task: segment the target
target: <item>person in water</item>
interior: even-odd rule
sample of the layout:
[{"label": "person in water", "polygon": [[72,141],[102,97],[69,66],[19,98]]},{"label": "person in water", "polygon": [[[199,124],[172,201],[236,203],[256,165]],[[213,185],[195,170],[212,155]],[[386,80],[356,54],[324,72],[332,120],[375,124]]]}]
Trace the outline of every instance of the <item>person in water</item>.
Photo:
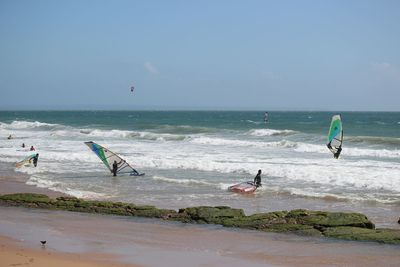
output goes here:
[{"label": "person in water", "polygon": [[8,140],[12,139],[12,135],[10,134],[7,139],[10,139]]},{"label": "person in water", "polygon": [[112,171],[114,178],[117,174],[118,166],[118,164],[114,159],[114,162],[112,166]]},{"label": "person in water", "polygon": [[340,145],[337,149],[336,153],[334,153],[334,158],[337,159],[338,159],[342,150],[341,146]]},{"label": "person in water", "polygon": [[30,151],[35,151],[35,148],[32,146],[31,145]]},{"label": "person in water", "polygon": [[258,187],[262,186],[261,183],[261,170],[258,170],[258,172],[254,179],[254,184]]},{"label": "person in water", "polygon": [[25,144],[23,142],[21,146],[23,148],[25,148]]},{"label": "person in water", "polygon": [[336,151],[335,153],[334,148],[332,148],[331,143],[328,143],[327,145],[328,149],[335,155],[333,155],[335,159],[338,159],[341,153],[342,149],[341,144],[339,147],[335,147]]},{"label": "person in water", "polygon": [[35,168],[37,165],[38,160],[39,156],[38,152],[33,158],[33,164]]}]

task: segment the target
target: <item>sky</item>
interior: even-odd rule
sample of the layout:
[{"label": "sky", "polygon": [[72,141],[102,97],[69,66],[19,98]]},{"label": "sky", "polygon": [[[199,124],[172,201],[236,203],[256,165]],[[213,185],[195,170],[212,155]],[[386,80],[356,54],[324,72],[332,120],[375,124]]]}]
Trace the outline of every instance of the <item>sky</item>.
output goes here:
[{"label": "sky", "polygon": [[[335,1],[270,0],[183,0],[179,1],[145,0],[114,1],[94,0],[0,0],[0,109],[199,109],[228,110],[277,110],[400,111],[400,1],[339,0]],[[134,93],[129,92],[131,85],[135,87]]]}]

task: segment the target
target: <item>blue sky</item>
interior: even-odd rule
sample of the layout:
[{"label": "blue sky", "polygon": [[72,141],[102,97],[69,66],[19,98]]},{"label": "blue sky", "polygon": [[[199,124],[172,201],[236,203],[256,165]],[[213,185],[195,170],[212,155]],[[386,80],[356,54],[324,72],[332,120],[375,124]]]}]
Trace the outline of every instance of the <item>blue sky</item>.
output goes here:
[{"label": "blue sky", "polygon": [[[79,108],[154,109],[228,109],[273,110],[377,110],[400,111],[400,1],[267,1],[206,0],[202,1],[119,1],[82,1],[0,0],[0,107],[6,108]],[[130,93],[132,83],[136,92]]]}]

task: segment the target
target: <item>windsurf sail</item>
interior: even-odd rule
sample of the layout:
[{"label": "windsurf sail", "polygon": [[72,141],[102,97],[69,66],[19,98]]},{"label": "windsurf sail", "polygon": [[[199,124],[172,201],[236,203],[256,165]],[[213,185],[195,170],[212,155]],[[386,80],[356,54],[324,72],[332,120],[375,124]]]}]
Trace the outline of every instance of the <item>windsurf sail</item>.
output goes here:
[{"label": "windsurf sail", "polygon": [[108,149],[98,144],[91,141],[87,142],[84,142],[102,161],[107,168],[112,172],[112,168],[114,161],[116,161],[118,165],[117,173],[121,174],[124,173],[128,173],[131,175],[135,176],[139,176],[144,175],[144,173],[140,173],[127,163],[126,161],[116,154]]},{"label": "windsurf sail", "polygon": [[37,155],[35,154],[37,153],[33,154],[27,157],[21,161],[16,163],[16,167],[18,167],[19,168],[24,166],[27,167],[32,165],[33,167],[33,158]]},{"label": "windsurf sail", "polygon": [[343,142],[343,129],[341,117],[339,114],[333,116],[331,122],[328,135],[328,141],[327,146],[333,154],[335,154],[339,151],[340,154],[342,144]]}]

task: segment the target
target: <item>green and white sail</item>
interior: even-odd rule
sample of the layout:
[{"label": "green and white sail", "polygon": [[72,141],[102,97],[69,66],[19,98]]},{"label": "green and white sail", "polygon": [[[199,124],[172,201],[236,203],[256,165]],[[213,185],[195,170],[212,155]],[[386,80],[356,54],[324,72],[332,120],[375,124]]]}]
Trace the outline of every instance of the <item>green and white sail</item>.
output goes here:
[{"label": "green and white sail", "polygon": [[337,152],[338,148],[342,146],[343,138],[343,129],[341,117],[339,114],[333,116],[331,122],[328,135],[328,141],[327,145],[331,152],[335,154]]},{"label": "green and white sail", "polygon": [[102,161],[107,168],[112,172],[113,165],[114,161],[116,161],[118,165],[117,173],[121,174],[122,173],[127,173],[135,176],[144,175],[144,173],[139,173],[123,159],[119,156],[113,152],[106,148],[98,144],[91,141],[87,142],[84,142]]},{"label": "green and white sail", "polygon": [[21,167],[25,167],[34,166],[33,163],[33,159],[36,155],[36,153],[33,154],[27,157],[21,161],[16,163],[16,167],[20,168]]}]

